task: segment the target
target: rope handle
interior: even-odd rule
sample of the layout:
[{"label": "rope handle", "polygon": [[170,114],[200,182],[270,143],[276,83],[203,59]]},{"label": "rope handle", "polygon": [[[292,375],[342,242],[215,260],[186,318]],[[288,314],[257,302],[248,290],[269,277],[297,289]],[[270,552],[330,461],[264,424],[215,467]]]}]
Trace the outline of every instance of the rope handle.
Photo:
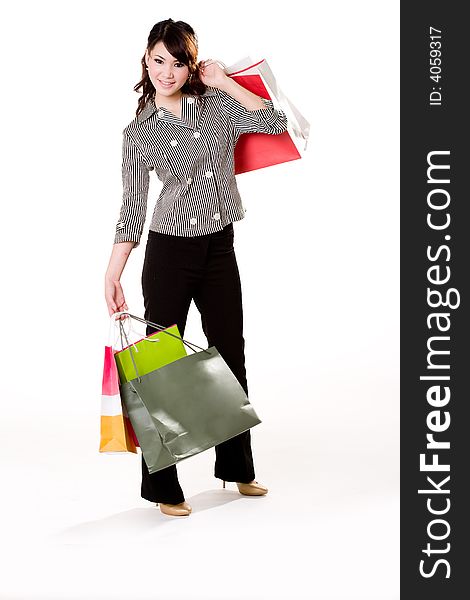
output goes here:
[{"label": "rope handle", "polygon": [[[201,347],[196,344],[185,339],[175,334],[166,331],[167,327],[134,315],[126,311],[118,312],[113,314],[111,318],[115,320],[115,316],[126,315],[142,323],[149,325],[154,328],[161,332],[176,338],[182,341],[186,345],[194,352],[196,352],[195,348],[207,352],[207,350]],[[158,340],[153,340],[146,337],[142,341],[152,342],[156,342]]]},{"label": "rope handle", "polygon": [[[166,331],[167,328],[163,326],[132,314],[126,311],[115,312],[111,317],[110,336],[111,340],[111,326],[114,326],[118,316],[127,315],[131,318],[143,323],[147,324],[159,331],[177,339],[181,341],[194,352],[198,352],[193,348],[196,348],[210,354],[208,350],[201,347],[183,338],[182,337]],[[139,383],[141,382],[140,377],[131,348],[134,346],[136,352],[135,344],[129,342],[128,336],[126,333],[122,319],[119,319],[119,328],[120,332],[121,348],[124,349],[123,336],[129,350],[131,358]],[[150,339],[146,337],[141,341],[152,342],[156,342],[159,340]]]}]

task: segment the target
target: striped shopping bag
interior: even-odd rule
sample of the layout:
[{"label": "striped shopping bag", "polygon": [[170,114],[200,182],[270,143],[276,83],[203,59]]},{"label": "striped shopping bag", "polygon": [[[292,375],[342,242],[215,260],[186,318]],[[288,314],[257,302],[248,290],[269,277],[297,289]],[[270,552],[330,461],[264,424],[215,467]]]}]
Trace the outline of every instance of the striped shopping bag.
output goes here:
[{"label": "striped shopping bag", "polygon": [[130,452],[137,453],[136,446],[136,437],[124,406],[121,400],[119,385],[119,377],[112,344],[105,346],[102,386],[101,415],[101,431],[99,452]]},{"label": "striped shopping bag", "polygon": [[288,123],[286,131],[278,135],[271,135],[260,133],[249,133],[241,135],[235,147],[234,159],[235,175],[302,158],[302,154],[306,149],[310,131],[310,124],[283,92],[280,87],[266,59],[254,62],[249,56],[245,58],[230,66],[224,68],[224,72],[244,88],[267,100],[271,100],[274,107],[283,111],[287,118]]}]

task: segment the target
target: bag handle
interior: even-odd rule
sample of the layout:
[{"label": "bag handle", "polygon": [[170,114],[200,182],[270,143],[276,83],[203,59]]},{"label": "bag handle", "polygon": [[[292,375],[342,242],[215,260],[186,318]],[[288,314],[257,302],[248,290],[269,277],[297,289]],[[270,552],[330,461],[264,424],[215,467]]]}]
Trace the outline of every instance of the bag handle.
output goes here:
[{"label": "bag handle", "polygon": [[[114,313],[111,317],[111,323],[115,325],[116,317],[123,315],[126,315],[140,322],[147,324],[161,332],[171,336],[181,341],[195,353],[194,347],[207,353],[210,354],[208,350],[184,339],[182,337],[166,331],[167,328],[161,325],[134,315],[126,311]],[[131,348],[133,344],[130,344],[128,337],[126,333],[121,318],[119,320],[121,343],[122,348],[124,348],[123,337],[124,337],[130,353],[131,358],[139,383],[141,382],[140,375],[137,368]],[[153,340],[146,337],[144,341],[155,343],[158,340]]]},{"label": "bag handle", "polygon": [[[142,323],[147,324],[161,332],[176,338],[182,341],[186,345],[194,352],[196,352],[193,347],[193,346],[198,349],[209,353],[210,354],[207,350],[175,334],[166,331],[167,327],[161,325],[145,319],[134,315],[126,311],[121,312],[117,312],[112,315],[112,319],[116,320],[115,316],[126,315]],[[155,342],[158,340],[153,340],[146,337],[144,341],[151,342]]]},{"label": "bag handle", "polygon": [[126,341],[130,354],[133,365],[138,379],[139,383],[141,383],[141,380],[140,375],[137,368],[131,348],[131,344],[129,344],[129,341],[123,325],[122,320],[119,320],[119,324],[122,348],[124,348],[124,344],[122,339],[123,335]]}]

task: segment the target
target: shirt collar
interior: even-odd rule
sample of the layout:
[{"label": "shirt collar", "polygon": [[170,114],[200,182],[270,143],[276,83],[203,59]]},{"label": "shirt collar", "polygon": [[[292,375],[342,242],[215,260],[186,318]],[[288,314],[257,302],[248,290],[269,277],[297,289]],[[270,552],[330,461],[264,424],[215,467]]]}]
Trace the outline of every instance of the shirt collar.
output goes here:
[{"label": "shirt collar", "polygon": [[[152,97],[147,102],[142,111],[136,118],[136,119],[139,124],[146,120],[154,114],[158,110]],[[182,124],[180,120],[175,117],[167,112],[163,118],[164,120],[171,121]],[[213,96],[214,96],[218,93],[213,89],[207,88],[205,92],[202,95],[203,98]],[[187,103],[189,96],[183,96],[183,102]],[[183,112],[185,112],[184,109],[186,107],[183,107]],[[192,96],[193,98],[196,96]]]}]

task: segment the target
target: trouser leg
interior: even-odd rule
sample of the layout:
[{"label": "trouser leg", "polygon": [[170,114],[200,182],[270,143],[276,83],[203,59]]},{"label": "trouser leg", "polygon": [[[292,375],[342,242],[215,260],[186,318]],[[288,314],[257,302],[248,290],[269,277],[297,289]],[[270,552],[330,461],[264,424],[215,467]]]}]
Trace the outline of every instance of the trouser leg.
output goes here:
[{"label": "trouser leg", "polygon": [[[189,261],[193,253],[185,254],[184,249],[190,241],[184,238],[175,239],[175,236],[168,236],[149,231],[142,273],[142,286],[145,310],[145,319],[149,320],[166,327],[177,324],[180,334],[183,337],[195,279]],[[178,480],[176,465],[172,465],[153,474],[149,474],[148,468],[142,453],[142,473],[141,496],[149,501],[176,504],[184,501],[184,495]],[[156,332],[154,328],[147,326],[146,335]],[[193,258],[198,258],[196,253]]]},{"label": "trouser leg", "polygon": [[[233,226],[228,226],[223,231],[211,235],[208,249],[204,276],[194,291],[194,301],[201,315],[202,326],[210,346],[215,346],[247,394],[248,390],[246,375],[244,349],[242,298],[240,277],[233,245]],[[215,477],[228,481],[251,482],[255,477],[251,445],[251,435],[249,430],[215,446],[216,458],[214,472]]]}]

